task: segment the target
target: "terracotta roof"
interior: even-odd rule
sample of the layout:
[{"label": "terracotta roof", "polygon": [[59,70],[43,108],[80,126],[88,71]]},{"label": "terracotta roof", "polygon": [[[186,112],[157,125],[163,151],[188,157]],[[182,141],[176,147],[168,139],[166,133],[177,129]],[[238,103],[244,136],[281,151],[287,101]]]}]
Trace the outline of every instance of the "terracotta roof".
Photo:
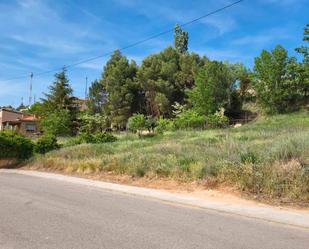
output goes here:
[{"label": "terracotta roof", "polygon": [[31,117],[29,114],[28,116],[24,116],[18,120],[25,121],[37,121],[37,118],[36,117],[31,115]]},{"label": "terracotta roof", "polygon": [[4,108],[0,108],[0,111],[13,112],[11,113],[22,114],[24,113],[15,110]]}]

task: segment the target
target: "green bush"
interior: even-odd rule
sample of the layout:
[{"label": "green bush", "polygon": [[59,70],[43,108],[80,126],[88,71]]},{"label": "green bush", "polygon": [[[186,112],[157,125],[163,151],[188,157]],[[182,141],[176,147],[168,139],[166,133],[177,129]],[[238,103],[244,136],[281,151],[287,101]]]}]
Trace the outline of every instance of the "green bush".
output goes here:
[{"label": "green bush", "polygon": [[96,133],[93,135],[94,141],[94,143],[103,143],[114,142],[118,139],[110,133],[106,132],[103,133]]},{"label": "green bush", "polygon": [[106,132],[102,132],[104,133],[96,133],[92,134],[88,133],[82,133],[80,136],[80,143],[84,142],[87,143],[96,144],[103,143],[114,142],[118,139],[115,136],[110,133]]},{"label": "green bush", "polygon": [[149,122],[147,122],[147,118],[142,114],[135,114],[129,118],[128,121],[127,125],[128,129],[132,131],[133,132],[137,132],[146,129],[150,128],[149,126]]},{"label": "green bush", "polygon": [[206,119],[206,117],[205,115],[201,115],[192,109],[190,109],[181,113],[176,117],[175,122],[176,127],[180,129],[193,128],[204,128]]},{"label": "green bush", "polygon": [[229,119],[225,116],[221,116],[217,114],[207,115],[207,127],[212,128],[226,128],[228,125]]},{"label": "green bush", "polygon": [[77,136],[69,138],[66,142],[65,140],[64,146],[66,147],[78,145],[83,143],[84,142],[81,136]]},{"label": "green bush", "polygon": [[240,157],[241,163],[246,164],[254,164],[258,162],[258,159],[255,153],[250,151],[246,151],[248,152],[244,152],[240,154]]},{"label": "green bush", "polygon": [[173,121],[174,120],[169,119],[165,119],[161,117],[157,120],[155,130],[155,132],[159,134],[163,134],[166,131],[170,131],[175,129],[175,125]]},{"label": "green bush", "polygon": [[6,131],[4,132],[0,132],[0,158],[9,158],[26,159],[30,158],[33,154],[33,151],[34,145],[30,139],[24,137],[13,132]]},{"label": "green bush", "polygon": [[72,131],[72,123],[69,110],[63,109],[64,110],[59,110],[52,113],[49,113],[48,116],[42,118],[40,122],[40,125],[43,130],[46,134],[53,134],[59,136],[64,136],[71,135]]},{"label": "green bush", "polygon": [[36,141],[35,148],[35,152],[40,154],[44,154],[50,151],[55,150],[60,148],[60,146],[57,142],[57,139],[55,135],[47,134],[42,136]]}]

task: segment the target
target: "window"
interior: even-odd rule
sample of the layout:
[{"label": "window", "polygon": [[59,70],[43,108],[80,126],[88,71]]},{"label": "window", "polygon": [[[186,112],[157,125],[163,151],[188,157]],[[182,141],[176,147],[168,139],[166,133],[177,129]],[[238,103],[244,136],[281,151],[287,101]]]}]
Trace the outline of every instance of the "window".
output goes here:
[{"label": "window", "polygon": [[26,123],[26,131],[28,132],[32,132],[36,131],[36,125],[33,123]]}]

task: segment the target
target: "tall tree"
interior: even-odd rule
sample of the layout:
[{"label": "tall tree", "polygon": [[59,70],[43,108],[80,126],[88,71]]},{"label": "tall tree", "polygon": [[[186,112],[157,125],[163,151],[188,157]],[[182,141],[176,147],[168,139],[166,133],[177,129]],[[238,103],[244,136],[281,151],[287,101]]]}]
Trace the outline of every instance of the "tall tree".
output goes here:
[{"label": "tall tree", "polygon": [[168,47],[159,53],[148,56],[143,61],[141,66],[138,71],[137,78],[144,91],[146,103],[146,114],[152,116],[159,116],[170,117],[173,115],[172,110],[172,106],[176,102],[182,105],[186,103],[186,90],[190,89],[194,86],[195,76],[199,70],[208,60],[206,57],[200,58],[200,56],[194,53],[190,54],[189,53],[181,54],[173,47]]},{"label": "tall tree", "polygon": [[263,50],[260,56],[255,58],[254,73],[254,86],[258,100],[265,110],[270,113],[280,113],[288,111],[296,106],[299,97],[299,90],[297,82],[295,79],[295,75],[294,70],[290,70],[292,65],[295,65],[296,59],[292,57],[289,57],[287,51],[282,46],[278,45],[270,52]]},{"label": "tall tree", "polygon": [[298,68],[298,72],[300,73],[300,83],[302,87],[304,101],[307,102],[309,102],[309,56],[309,48],[308,44],[309,40],[309,22],[304,29],[304,32],[303,41],[306,42],[306,45],[302,45],[301,47],[297,48],[296,47],[296,51],[302,54],[303,54],[304,58],[302,63],[300,64]]},{"label": "tall tree", "polygon": [[[55,136],[56,135],[64,135],[75,134],[77,130],[76,126],[77,112],[77,108],[72,95],[73,91],[69,83],[66,73],[66,69],[64,67],[61,72],[55,74],[55,80],[49,88],[49,92],[44,94],[45,98],[42,99],[42,103],[41,114],[42,116],[41,123],[43,130],[56,132]],[[59,117],[56,119],[52,117]],[[65,122],[62,120],[65,119]]]},{"label": "tall tree", "polygon": [[231,76],[229,70],[222,62],[212,61],[206,64],[200,71],[196,78],[195,86],[192,90],[188,91],[189,100],[194,110],[203,115],[213,114],[221,108],[226,106],[228,102],[228,90],[230,86],[231,82]]},{"label": "tall tree", "polygon": [[102,114],[103,113],[104,105],[106,104],[108,95],[106,90],[104,86],[100,81],[96,80],[95,81],[94,80],[89,88],[88,101],[87,101],[89,109],[92,114],[100,113]]},{"label": "tall tree", "polygon": [[228,101],[226,106],[226,110],[228,114],[232,115],[235,114],[241,110],[243,100],[244,100],[246,93],[247,89],[249,88],[250,82],[249,71],[242,63],[238,63],[232,64],[228,62],[224,62],[225,66],[227,67],[229,71],[230,81],[228,89]]},{"label": "tall tree", "polygon": [[142,64],[138,72],[137,78],[144,91],[145,98],[146,104],[146,111],[147,115],[154,116],[169,116],[171,112],[171,105],[181,96],[177,95],[179,88],[176,84],[176,75],[179,70],[179,59],[180,55],[173,47],[169,47],[159,53],[151,55],[147,57],[143,60]]},{"label": "tall tree", "polygon": [[177,23],[174,29],[174,44],[175,48],[178,52],[182,54],[187,52],[188,50],[188,45],[189,37],[188,32],[182,30],[181,26],[178,24]]},{"label": "tall tree", "polygon": [[[309,49],[308,45],[304,45],[298,48],[296,48],[296,51],[303,54],[304,55],[304,59],[308,62],[309,62]],[[304,33],[303,40],[305,42],[309,42],[309,22],[304,29]]]},{"label": "tall tree", "polygon": [[52,110],[55,109],[71,109],[73,105],[73,101],[72,96],[73,90],[70,85],[67,77],[66,70],[64,67],[61,72],[55,74],[55,80],[49,88],[49,93],[44,93],[45,97],[43,100],[43,104],[48,108]]},{"label": "tall tree", "polygon": [[112,125],[121,129],[125,128],[128,119],[134,111],[135,106],[135,99],[139,97],[137,95],[139,92],[138,86],[134,80],[137,72],[138,67],[134,61],[129,62],[127,58],[124,56],[117,49],[111,57],[104,68],[102,76],[101,82],[108,93],[107,102],[105,106],[105,111],[110,118]]}]

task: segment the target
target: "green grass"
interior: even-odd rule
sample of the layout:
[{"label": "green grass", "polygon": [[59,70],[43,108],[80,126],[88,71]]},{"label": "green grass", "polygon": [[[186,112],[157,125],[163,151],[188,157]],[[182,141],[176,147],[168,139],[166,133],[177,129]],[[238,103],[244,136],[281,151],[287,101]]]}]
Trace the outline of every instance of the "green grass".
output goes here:
[{"label": "green grass", "polygon": [[246,192],[270,198],[277,198],[288,201],[294,201],[309,202],[309,116],[307,112],[286,115],[279,115],[271,117],[264,117],[253,123],[241,127],[222,130],[190,131],[183,131],[170,132],[160,135],[140,139],[134,134],[118,134],[118,142],[112,143],[91,145],[85,144],[64,148],[34,159],[34,163],[43,167],[71,172],[87,173],[106,172],[130,175],[136,177],[168,177],[182,181],[208,180],[212,182],[230,184]]}]

